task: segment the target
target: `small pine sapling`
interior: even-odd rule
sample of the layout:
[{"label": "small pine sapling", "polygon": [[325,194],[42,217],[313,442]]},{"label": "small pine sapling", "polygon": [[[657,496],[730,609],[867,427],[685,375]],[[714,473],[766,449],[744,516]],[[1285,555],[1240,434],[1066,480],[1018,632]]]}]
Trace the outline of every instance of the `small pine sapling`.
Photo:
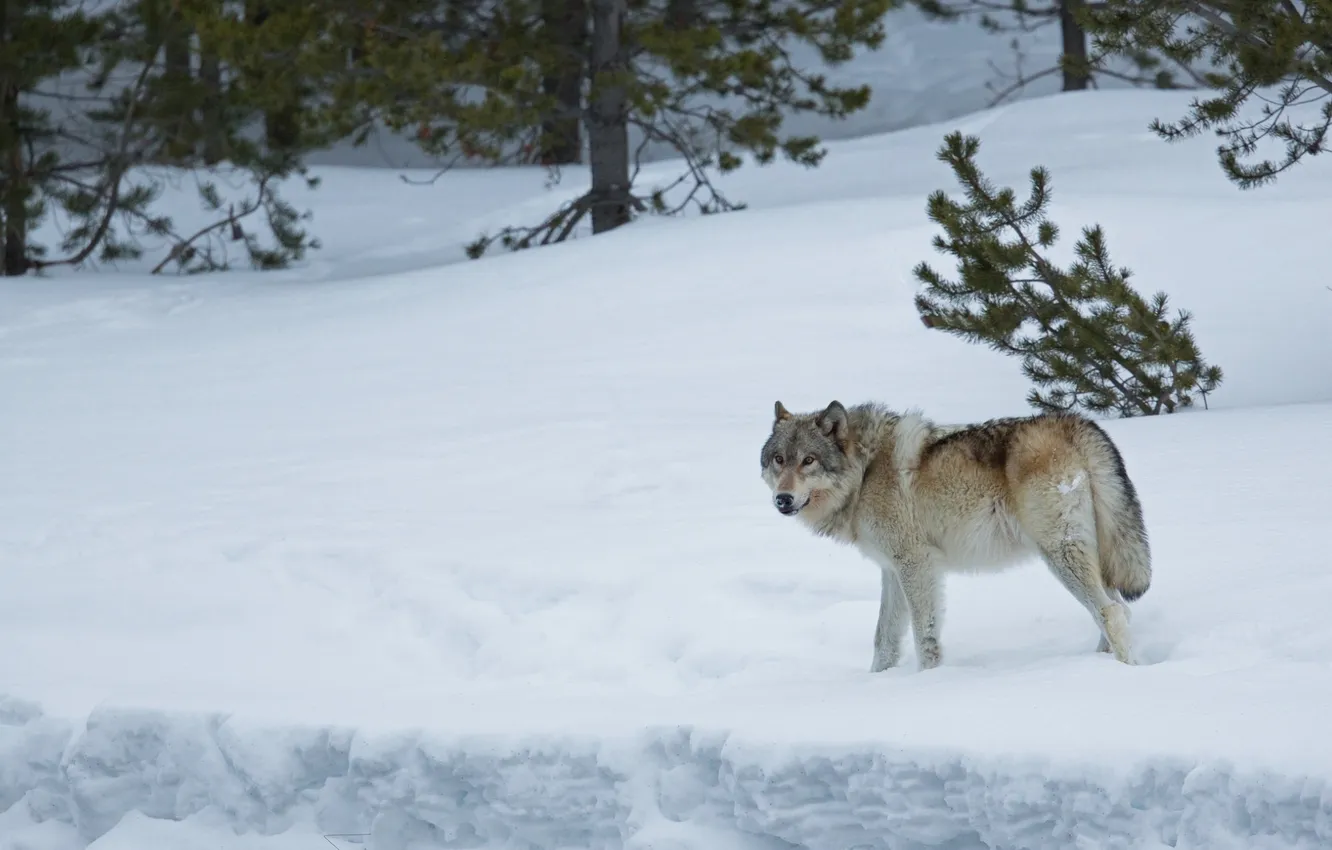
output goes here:
[{"label": "small pine sapling", "polygon": [[980,140],[955,132],[946,137],[937,157],[950,166],[962,188],[966,203],[954,202],[942,189],[929,195],[928,217],[944,230],[932,240],[935,249],[956,259],[959,278],[950,281],[922,261],[913,271],[925,288],[915,299],[923,324],[1019,357],[1025,374],[1034,384],[1027,401],[1040,410],[1076,410],[1127,417],[1168,413],[1193,405],[1196,395],[1206,398],[1222,381],[1221,369],[1203,361],[1190,327],[1191,315],[1181,310],[1172,319],[1166,294],[1157,292],[1148,302],[1129,285],[1130,270],[1112,265],[1101,227],[1085,227],[1075,249],[1076,261],[1065,270],[1049,260],[1045,253],[1055,245],[1060,231],[1046,215],[1050,197],[1048,172],[1040,166],[1031,170],[1031,195],[1019,204],[1013,188],[996,188],[980,171],[975,161]]}]

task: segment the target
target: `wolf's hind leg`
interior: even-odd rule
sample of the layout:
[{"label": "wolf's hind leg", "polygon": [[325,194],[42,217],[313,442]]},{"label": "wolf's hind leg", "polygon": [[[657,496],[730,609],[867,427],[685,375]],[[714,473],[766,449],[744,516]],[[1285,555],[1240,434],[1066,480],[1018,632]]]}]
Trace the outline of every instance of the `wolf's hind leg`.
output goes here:
[{"label": "wolf's hind leg", "polygon": [[1105,588],[1099,567],[1096,523],[1087,476],[1082,470],[1065,468],[1062,476],[1049,475],[1028,484],[1020,503],[1020,518],[1023,526],[1037,544],[1052,573],[1091,614],[1101,634],[1099,649],[1109,650],[1121,663],[1132,664],[1127,607]]},{"label": "wolf's hind leg", "polygon": [[1052,572],[1079,602],[1090,612],[1100,631],[1102,651],[1109,651],[1122,663],[1133,664],[1125,605],[1111,598],[1102,587],[1094,547],[1089,550],[1083,542],[1065,540],[1052,547],[1042,547],[1045,559]]},{"label": "wolf's hind leg", "polygon": [[[1114,588],[1107,588],[1107,595],[1122,607],[1126,622],[1131,622],[1131,609],[1118,590]],[[1103,631],[1100,636],[1097,651],[1107,653],[1111,651],[1109,643]]]},{"label": "wolf's hind leg", "polygon": [[881,567],[881,599],[874,639],[874,649],[871,672],[876,673],[896,666],[900,659],[901,645],[908,621],[908,612],[905,594],[894,570]]}]

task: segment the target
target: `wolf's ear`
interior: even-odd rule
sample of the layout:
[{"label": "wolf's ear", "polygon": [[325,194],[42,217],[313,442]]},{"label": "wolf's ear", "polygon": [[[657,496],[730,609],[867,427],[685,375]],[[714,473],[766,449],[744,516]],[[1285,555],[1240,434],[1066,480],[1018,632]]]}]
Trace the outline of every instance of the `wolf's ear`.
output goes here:
[{"label": "wolf's ear", "polygon": [[784,406],[780,401],[776,401],[774,409],[775,420],[774,424],[783,421],[792,417],[792,415]]},{"label": "wolf's ear", "polygon": [[848,415],[846,410],[840,402],[834,400],[827,407],[816,419],[816,424],[824,434],[840,442],[846,440],[848,429]]}]

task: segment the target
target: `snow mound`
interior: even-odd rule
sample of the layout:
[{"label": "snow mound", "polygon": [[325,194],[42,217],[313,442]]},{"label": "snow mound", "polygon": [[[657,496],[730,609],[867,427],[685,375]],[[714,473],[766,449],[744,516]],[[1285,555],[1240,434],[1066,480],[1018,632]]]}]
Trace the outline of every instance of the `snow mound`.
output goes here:
[{"label": "snow mound", "polygon": [[[13,697],[0,702],[0,849],[127,850],[150,846],[260,850],[457,847],[772,850],[779,848],[1311,848],[1332,843],[1332,744],[1324,715],[1332,693],[1332,572],[1325,567],[1332,425],[1332,309],[1322,249],[1332,169],[1315,160],[1273,188],[1243,194],[1224,182],[1206,139],[1170,147],[1146,133],[1147,120],[1185,108],[1180,95],[1098,93],[1020,103],[948,124],[835,144],[820,170],[742,168],[726,184],[751,210],[703,219],[647,222],[592,240],[471,263],[455,262],[478,231],[558,203],[529,172],[450,175],[433,189],[405,186],[392,174],[332,168],[311,201],[326,250],[291,272],[178,281],[125,272],[6,282],[0,296],[0,564],[0,683]],[[1100,221],[1115,259],[1194,314],[1200,348],[1228,374],[1206,411],[1108,424],[1142,496],[1156,567],[1153,588],[1133,610],[1137,668],[1097,655],[1091,619],[1036,563],[1002,575],[950,579],[941,669],[868,675],[878,576],[855,552],[815,539],[771,509],[756,464],[775,398],[795,409],[874,398],[951,423],[1024,412],[1025,384],[1014,361],[920,327],[910,269],[932,255],[924,194],[952,183],[932,152],[954,126],[983,135],[982,164],[995,180],[1021,185],[1031,165],[1050,166],[1063,231]]]},{"label": "snow mound", "polygon": [[1326,783],[1237,771],[1223,762],[1148,761],[1125,771],[1065,769],[1043,760],[903,752],[892,747],[788,748],[685,728],[645,730],[631,739],[455,739],[413,732],[366,738],[346,729],[247,729],[224,717],[102,710],[81,729],[38,715],[0,729],[0,749],[8,769],[0,777],[2,848],[132,847],[165,842],[174,847],[316,847],[328,835],[335,847],[545,847],[761,850],[795,846],[819,850],[874,848],[1260,847],[1316,848],[1332,840],[1332,791]]}]

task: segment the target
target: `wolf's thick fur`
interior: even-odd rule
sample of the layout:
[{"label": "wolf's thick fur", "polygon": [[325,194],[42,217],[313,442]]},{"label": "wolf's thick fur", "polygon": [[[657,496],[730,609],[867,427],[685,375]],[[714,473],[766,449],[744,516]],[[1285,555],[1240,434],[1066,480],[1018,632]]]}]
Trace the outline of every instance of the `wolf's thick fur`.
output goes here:
[{"label": "wolf's thick fur", "polygon": [[873,403],[846,408],[835,400],[822,412],[794,415],[777,402],[772,432],[761,451],[762,473],[782,514],[798,516],[814,533],[853,545],[882,569],[882,591],[871,670],[875,672],[897,665],[909,614],[921,667],[930,668],[940,664],[941,580],[944,571],[1002,569],[1033,556],[1042,558],[1065,587],[1089,610],[1101,635],[1099,650],[1132,664],[1128,605],[1148,591],[1151,579],[1150,551],[1139,500],[1116,446],[1096,423],[1080,415],[1057,413],[993,420],[972,426],[939,426],[914,413],[898,413]]}]

